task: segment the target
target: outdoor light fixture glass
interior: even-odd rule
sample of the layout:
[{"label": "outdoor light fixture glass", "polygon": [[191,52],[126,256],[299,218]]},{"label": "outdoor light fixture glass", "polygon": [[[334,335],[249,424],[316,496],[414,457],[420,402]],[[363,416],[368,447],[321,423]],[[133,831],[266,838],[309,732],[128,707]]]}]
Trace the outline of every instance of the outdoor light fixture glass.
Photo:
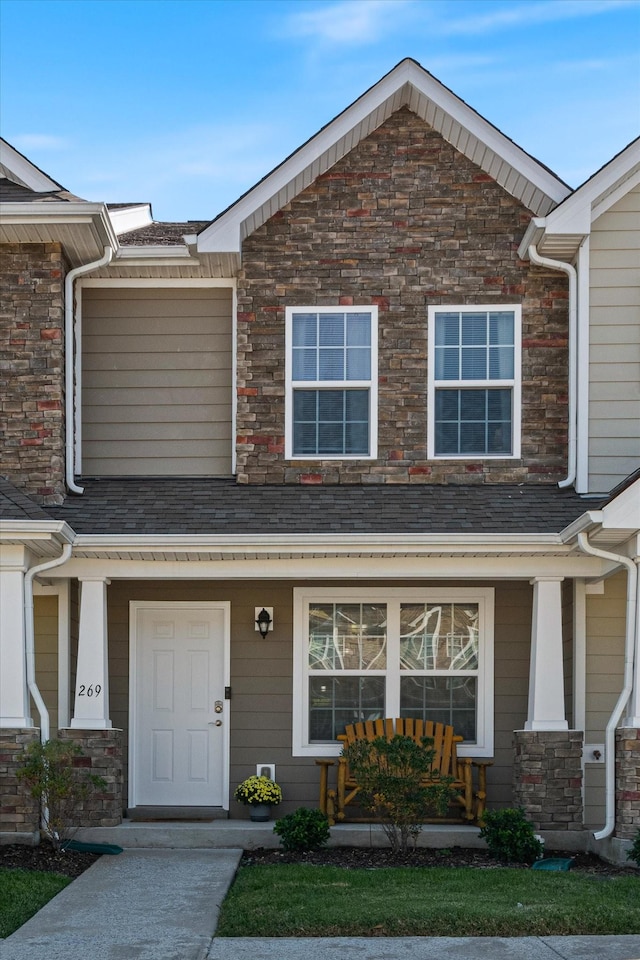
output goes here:
[{"label": "outdoor light fixture glass", "polygon": [[260,634],[263,639],[265,639],[269,630],[270,626],[272,622],[272,618],[267,610],[263,606],[256,619],[256,623]]}]

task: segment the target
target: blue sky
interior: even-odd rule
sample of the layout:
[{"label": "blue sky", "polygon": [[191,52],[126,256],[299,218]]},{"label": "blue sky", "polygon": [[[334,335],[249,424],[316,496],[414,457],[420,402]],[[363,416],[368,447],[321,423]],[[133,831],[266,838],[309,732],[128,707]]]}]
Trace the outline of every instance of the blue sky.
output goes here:
[{"label": "blue sky", "polygon": [[464,100],[571,185],[576,187],[640,133],[640,0],[291,0],[0,0],[2,135],[68,189],[92,201],[151,201],[156,220],[211,219],[406,56],[413,57]]}]

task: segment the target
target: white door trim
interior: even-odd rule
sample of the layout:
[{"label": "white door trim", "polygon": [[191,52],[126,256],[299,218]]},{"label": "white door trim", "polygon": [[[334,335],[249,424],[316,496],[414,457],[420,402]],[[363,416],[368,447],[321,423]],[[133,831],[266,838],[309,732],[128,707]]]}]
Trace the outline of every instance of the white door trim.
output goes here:
[{"label": "white door trim", "polygon": [[[137,652],[138,646],[137,623],[137,614],[139,610],[145,608],[221,610],[223,614],[224,648],[224,686],[230,686],[230,601],[139,601],[131,600],[129,604],[129,631],[130,643],[129,666],[129,706],[128,805],[132,807],[136,806],[135,788],[136,784],[134,773],[137,761],[137,747],[135,735],[138,718],[136,698],[137,678]],[[223,729],[222,768],[222,809],[229,810],[229,760],[230,738],[230,701],[225,701],[226,710]]]}]

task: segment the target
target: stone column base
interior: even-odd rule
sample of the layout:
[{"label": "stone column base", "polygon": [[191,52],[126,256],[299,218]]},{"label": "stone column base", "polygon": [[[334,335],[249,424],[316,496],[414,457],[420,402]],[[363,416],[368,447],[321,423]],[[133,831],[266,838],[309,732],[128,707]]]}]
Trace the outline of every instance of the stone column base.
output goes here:
[{"label": "stone column base", "polygon": [[513,805],[523,808],[527,817],[538,830],[583,830],[583,818],[582,785],[583,781],[582,764],[583,731],[514,731]]},{"label": "stone column base", "polygon": [[615,792],[616,814],[616,825],[615,836],[621,839],[634,839],[640,827],[640,728],[629,727],[616,729],[616,788]]},{"label": "stone column base", "polygon": [[122,730],[115,729],[103,730],[88,730],[64,729],[59,731],[59,738],[63,741],[76,744],[83,753],[74,760],[74,766],[101,777],[107,782],[104,789],[91,787],[88,797],[79,803],[73,825],[78,827],[115,826],[122,822],[123,796]]},{"label": "stone column base", "polygon": [[19,842],[33,843],[39,832],[39,801],[31,796],[29,789],[16,775],[25,751],[31,743],[39,741],[39,728],[0,728],[0,832],[4,843]]}]

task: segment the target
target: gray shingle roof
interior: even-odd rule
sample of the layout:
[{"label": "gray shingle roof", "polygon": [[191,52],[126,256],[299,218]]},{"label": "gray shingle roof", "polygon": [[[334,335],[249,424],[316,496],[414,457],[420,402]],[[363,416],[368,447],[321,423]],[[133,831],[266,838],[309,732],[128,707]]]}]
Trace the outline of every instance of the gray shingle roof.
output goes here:
[{"label": "gray shingle roof", "polygon": [[232,479],[131,478],[81,481],[85,489],[84,496],[68,497],[62,505],[45,508],[51,518],[64,520],[79,534],[245,534],[254,532],[291,534],[434,533],[557,533],[588,509],[596,509],[600,503],[550,485],[387,485],[361,486],[239,485]]},{"label": "gray shingle roof", "polygon": [[0,477],[0,520],[47,520],[51,519],[44,509],[19,490],[6,478]]},{"label": "gray shingle roof", "polygon": [[72,201],[79,201],[83,199],[64,190],[43,192],[34,191],[28,187],[16,183],[8,178],[0,178],[0,201],[5,202],[19,202],[29,203],[46,201],[55,202],[61,201],[65,202]]},{"label": "gray shingle roof", "polygon": [[155,222],[145,227],[122,234],[119,239],[122,246],[167,245],[183,245],[183,235],[196,234],[206,225],[207,221],[187,221],[183,222],[169,223]]}]

